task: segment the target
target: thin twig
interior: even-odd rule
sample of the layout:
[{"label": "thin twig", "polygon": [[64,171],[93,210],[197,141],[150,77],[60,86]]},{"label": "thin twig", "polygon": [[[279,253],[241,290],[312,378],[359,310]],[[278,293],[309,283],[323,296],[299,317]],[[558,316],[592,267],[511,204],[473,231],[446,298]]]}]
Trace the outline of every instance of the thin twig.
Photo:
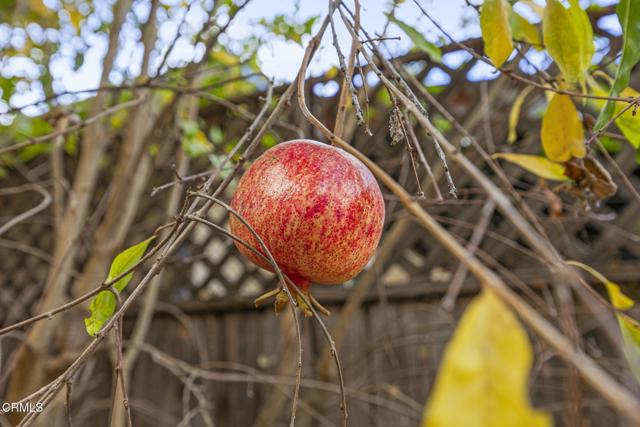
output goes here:
[{"label": "thin twig", "polygon": [[411,139],[412,143],[418,154],[420,161],[425,168],[430,179],[432,183],[432,186],[436,194],[436,200],[440,201],[444,200],[436,179],[434,175],[433,171],[429,163],[426,158],[409,117],[405,112],[404,116],[409,138]]},{"label": "thin twig", "polygon": [[33,191],[39,192],[43,198],[41,202],[36,206],[14,217],[1,226],[0,227],[0,236],[16,225],[32,217],[46,208],[51,203],[52,198],[49,192],[39,185],[35,184],[27,184],[27,185],[0,190],[0,196],[5,196],[11,194],[16,194],[16,192]]},{"label": "thin twig", "polygon": [[[132,421],[129,401],[125,379],[123,373],[123,366],[122,364],[123,360],[122,339],[123,319],[121,316],[119,320],[115,325],[114,331],[116,343],[116,363],[115,367],[116,379],[120,385],[123,397],[122,404],[125,410],[127,422],[127,427],[132,427]],[[118,394],[115,392],[114,396]]]},{"label": "thin twig", "polygon": [[[20,143],[15,144],[0,148],[0,155],[50,140],[76,131],[99,121],[103,118],[124,109],[132,107],[138,104],[144,100],[144,97],[139,97],[132,100],[121,103],[106,109],[78,123],[42,136],[34,137]],[[87,142],[91,143],[92,141]]]},{"label": "thin twig", "polygon": [[[150,356],[151,360],[172,371],[177,370],[184,372],[185,374],[211,381],[235,383],[256,383],[294,386],[296,379],[288,376],[269,375],[248,366],[244,366],[234,363],[233,368],[244,372],[225,372],[215,371],[193,366],[182,360],[176,358],[148,344],[142,344],[140,349]],[[353,388],[345,388],[345,394],[357,400],[385,408],[400,416],[404,416],[418,422],[420,418],[420,412],[416,412],[414,408],[408,406],[401,402],[395,402],[376,395],[368,394]],[[310,389],[337,394],[341,393],[340,387],[328,382],[304,378],[300,386]]]},{"label": "thin twig", "polygon": [[[303,292],[299,292],[298,294],[309,308],[313,314],[314,318],[319,325],[330,347],[331,356],[332,356],[335,362],[336,366],[341,397],[341,403],[340,408],[343,414],[343,427],[347,427],[348,415],[346,395],[344,382],[344,378],[337,350],[333,339],[326,326],[314,307],[312,302]],[[295,286],[291,280],[287,278],[290,284],[291,285]]]},{"label": "thin twig", "polygon": [[[474,254],[480,245],[489,225],[495,208],[495,204],[491,198],[482,207],[480,219],[473,231],[466,249],[470,254]],[[448,311],[452,311],[454,307],[458,295],[466,278],[468,269],[465,263],[460,263],[458,266],[450,283],[446,294],[443,298],[441,302],[442,307]]]},{"label": "thin twig", "polygon": [[72,427],[71,403],[72,382],[73,381],[67,381],[66,384],[66,392],[65,403],[66,413],[67,423],[67,427]]},{"label": "thin twig", "polygon": [[[368,46],[387,71],[391,74],[392,78],[398,85],[405,96],[413,103],[415,108],[419,110],[421,114],[428,117],[428,113],[411,89],[398,72],[393,65],[378,48],[376,43],[370,43]],[[457,190],[449,168],[445,153],[442,148],[439,141],[434,137],[432,140],[435,150],[443,169],[447,182],[450,197],[457,198]],[[353,25],[346,20],[341,7],[339,11],[345,25],[349,27],[349,31],[353,31],[356,35],[355,40],[357,40],[359,50],[367,57],[364,46],[357,38],[358,33]],[[360,29],[367,39],[372,38],[362,26]],[[343,5],[343,8],[351,14],[353,13]],[[370,57],[367,61],[371,64]]]},{"label": "thin twig", "polygon": [[[336,51],[339,62],[340,70],[343,76],[343,83],[339,99],[338,112],[336,118],[335,129],[335,133],[341,136],[344,128],[344,121],[347,108],[347,93],[350,93],[352,104],[355,110],[356,120],[358,126],[364,125],[364,118],[358,98],[358,93],[353,83],[352,79],[356,53],[357,53],[357,48],[353,42],[352,43],[348,65],[346,64],[344,55],[339,44],[333,18],[334,10],[334,0],[329,0],[329,7],[330,23],[333,45]],[[359,2],[356,2],[356,10],[355,27],[359,28]]]},{"label": "thin twig", "polygon": [[[296,372],[296,383],[292,403],[290,427],[294,427],[300,386],[302,367],[302,341],[299,321],[295,307],[295,300],[288,286],[283,273],[262,239],[252,226],[247,222],[245,218],[230,206],[218,199],[207,194],[197,193],[190,193],[199,197],[203,197],[208,200],[221,206],[228,212],[236,217],[250,232],[259,244],[270,264],[274,269],[279,279],[283,289],[286,293],[289,299],[295,326],[298,343],[298,356]],[[199,221],[211,226],[215,224],[203,219],[198,218]],[[213,228],[219,229],[219,225]],[[239,238],[235,241],[242,241]]]},{"label": "thin twig", "polygon": [[[65,189],[67,186],[65,178],[64,165],[64,155],[63,148],[65,140],[64,136],[62,135],[57,137],[52,145],[50,156],[51,170],[53,185],[53,200],[54,222],[57,229],[61,226],[65,203]],[[67,127],[69,119],[69,115],[65,115],[56,121],[56,131],[62,131]]]},{"label": "thin twig", "polygon": [[609,126],[615,122],[619,118],[629,111],[633,109],[637,109],[640,104],[640,96],[632,102],[626,105],[622,108],[607,121],[602,128],[597,131],[593,132],[590,138],[586,141],[585,146],[589,147],[593,141],[603,134]]},{"label": "thin twig", "polygon": [[615,160],[609,153],[603,145],[599,138],[594,138],[601,152],[609,164],[616,172],[621,179],[625,186],[629,192],[633,197],[635,199],[636,203],[640,204],[640,194],[633,184],[622,170]]}]

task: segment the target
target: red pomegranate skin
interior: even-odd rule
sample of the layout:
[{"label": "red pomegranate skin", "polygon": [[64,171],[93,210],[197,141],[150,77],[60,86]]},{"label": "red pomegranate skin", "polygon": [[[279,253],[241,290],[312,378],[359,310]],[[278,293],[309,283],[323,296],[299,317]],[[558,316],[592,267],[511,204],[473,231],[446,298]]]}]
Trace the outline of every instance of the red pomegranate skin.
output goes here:
[{"label": "red pomegranate skin", "polygon": [[[339,284],[354,277],[363,269],[374,253],[382,232],[385,214],[384,202],[380,188],[371,172],[356,158],[339,148],[311,140],[293,140],[270,148],[253,163],[239,181],[231,205],[258,233],[282,270],[298,285],[319,284]],[[248,228],[231,215],[230,230],[262,253],[260,245]],[[239,251],[256,265],[272,272],[272,267],[240,243],[234,242]]]}]

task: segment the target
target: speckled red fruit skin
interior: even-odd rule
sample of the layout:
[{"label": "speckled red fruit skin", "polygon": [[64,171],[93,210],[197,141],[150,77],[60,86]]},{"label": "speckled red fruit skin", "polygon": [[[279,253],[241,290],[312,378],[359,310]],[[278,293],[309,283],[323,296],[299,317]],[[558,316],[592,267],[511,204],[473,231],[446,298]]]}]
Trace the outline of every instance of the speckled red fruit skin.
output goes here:
[{"label": "speckled red fruit skin", "polygon": [[[311,140],[293,140],[278,145],[268,150],[253,163],[240,180],[231,204],[249,223],[263,240],[281,269],[297,284],[339,284],[354,277],[363,269],[374,253],[382,232],[385,214],[384,202],[380,188],[371,172],[356,158],[339,148]],[[246,226],[232,216],[230,220],[230,231],[260,250],[260,245]],[[236,242],[237,249],[256,265],[271,271],[271,266],[242,245]]]}]

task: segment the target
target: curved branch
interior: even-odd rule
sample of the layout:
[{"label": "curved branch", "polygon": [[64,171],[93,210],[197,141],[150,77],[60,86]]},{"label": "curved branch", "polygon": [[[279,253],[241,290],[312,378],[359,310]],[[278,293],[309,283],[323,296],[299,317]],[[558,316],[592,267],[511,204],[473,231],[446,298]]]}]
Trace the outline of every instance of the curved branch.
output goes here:
[{"label": "curved branch", "polygon": [[39,185],[35,184],[29,184],[27,185],[8,189],[0,190],[0,196],[14,194],[26,191],[38,191],[43,197],[42,201],[36,206],[16,216],[0,227],[0,236],[16,225],[35,215],[45,209],[52,202],[52,198],[49,192]]}]

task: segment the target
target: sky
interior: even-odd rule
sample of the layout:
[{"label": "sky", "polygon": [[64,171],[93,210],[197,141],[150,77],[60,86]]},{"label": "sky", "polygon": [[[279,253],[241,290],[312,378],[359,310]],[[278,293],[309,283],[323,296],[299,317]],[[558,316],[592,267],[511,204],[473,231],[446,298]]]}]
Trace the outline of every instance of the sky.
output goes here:
[{"label": "sky", "polygon": [[[269,19],[278,14],[284,14],[300,21],[316,15],[325,16],[329,3],[325,0],[253,0],[239,14],[229,28],[225,40],[232,43],[240,41],[251,35],[263,36],[266,30],[257,23],[264,18]],[[102,59],[106,51],[107,41],[105,36],[98,36],[92,31],[85,30],[83,34],[88,47],[83,66],[74,71],[69,57],[62,57],[52,62],[51,69],[55,82],[54,89],[59,92],[91,89],[98,86]],[[421,4],[450,35],[459,41],[480,36],[477,14],[473,9],[465,5],[465,0],[418,0]],[[258,52],[258,61],[263,73],[279,82],[289,81],[295,77],[305,49],[298,44],[274,36],[260,45]],[[113,82],[119,83],[128,75],[138,74],[142,50],[138,42],[139,34],[132,20],[121,35],[121,50],[116,60],[116,68],[127,71],[123,73],[114,72],[111,77]],[[396,17],[417,29],[430,41],[441,44],[443,36],[429,20],[423,16],[412,0],[406,0],[395,10]],[[370,34],[381,34],[386,22],[385,14],[391,9],[391,0],[361,0],[362,8],[361,22]],[[320,48],[309,68],[309,75],[318,75],[339,64],[329,31],[327,31]],[[186,37],[179,40],[168,61],[170,65],[197,58],[201,53],[191,45]],[[390,24],[386,36],[401,38],[386,44],[391,54],[401,54],[411,49],[411,42],[397,26]],[[185,20],[193,32],[200,27],[207,17],[201,5],[202,0],[188,0],[195,2]],[[184,12],[162,24],[159,29],[159,36],[166,46],[175,36]],[[14,107],[29,104],[42,98],[42,91],[36,87],[14,96],[10,102]],[[471,81],[495,78],[495,71],[488,65],[480,63],[467,75]],[[348,52],[350,47],[350,36],[336,15],[337,33],[343,52]],[[437,68],[427,76],[426,84],[444,84],[448,83],[446,74]],[[444,56],[445,64],[455,67],[466,60],[468,53],[458,52]],[[148,15],[148,2],[137,2],[133,12],[139,20],[145,20]],[[100,16],[109,16],[112,2],[105,0],[94,0]],[[5,76],[13,70],[26,67],[25,73],[29,72],[28,67],[16,58],[2,72]],[[538,65],[545,67],[551,61],[545,55],[533,52],[531,58]],[[515,9],[534,22],[536,18],[527,7],[520,4]],[[338,89],[336,84],[318,88],[322,95],[330,96]],[[620,32],[619,24],[615,18],[606,22],[613,33]],[[614,0],[593,0],[600,5],[618,3]],[[172,5],[185,0],[160,0],[165,4]],[[38,114],[40,109],[32,108],[24,112],[30,114]],[[7,28],[0,25],[0,40]],[[44,0],[45,4],[54,5],[57,0]],[[544,0],[534,0],[543,6]],[[316,22],[313,33],[320,25]],[[583,6],[589,5],[589,1],[585,0]],[[163,55],[157,54],[156,62]],[[0,104],[0,114],[3,108]]]}]

